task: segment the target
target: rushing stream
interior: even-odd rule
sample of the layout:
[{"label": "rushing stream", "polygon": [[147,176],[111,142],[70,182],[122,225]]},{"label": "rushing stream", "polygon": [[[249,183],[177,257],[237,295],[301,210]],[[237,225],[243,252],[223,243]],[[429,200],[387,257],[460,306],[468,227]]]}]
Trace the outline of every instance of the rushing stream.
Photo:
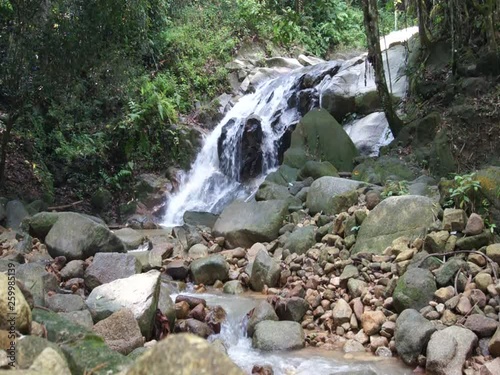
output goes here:
[{"label": "rushing stream", "polygon": [[[209,340],[221,339],[227,349],[229,357],[249,375],[254,365],[270,365],[273,369],[275,375],[326,375],[333,375],[337,373],[352,373],[359,370],[364,375],[410,375],[413,370],[406,367],[398,359],[381,359],[368,354],[363,354],[355,356],[345,356],[339,351],[328,351],[315,348],[308,348],[294,351],[264,352],[252,348],[251,339],[246,336],[246,314],[258,304],[259,300],[250,296],[239,296],[219,294],[193,294],[193,296],[205,299],[209,306],[219,305],[223,307],[227,314],[226,322],[222,326],[220,334],[211,336]],[[171,295],[174,300],[177,295]]]}]

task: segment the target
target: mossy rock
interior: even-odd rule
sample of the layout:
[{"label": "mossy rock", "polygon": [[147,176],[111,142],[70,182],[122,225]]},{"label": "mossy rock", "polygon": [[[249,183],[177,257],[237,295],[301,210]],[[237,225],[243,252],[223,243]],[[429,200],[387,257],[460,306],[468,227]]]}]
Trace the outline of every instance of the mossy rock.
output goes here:
[{"label": "mossy rock", "polygon": [[307,160],[326,161],[330,162],[336,169],[343,171],[351,171],[353,167],[353,159],[358,156],[358,152],[354,144],[342,127],[325,109],[314,109],[305,115],[292,133],[290,149],[285,152],[284,157],[284,163],[295,168],[301,168],[306,164]]},{"label": "mossy rock", "polygon": [[380,110],[382,106],[381,105],[381,101],[377,91],[370,91],[359,95],[355,97],[355,112],[363,115],[367,115]]},{"label": "mossy rock", "polygon": [[440,177],[448,176],[450,174],[456,171],[456,164],[452,154],[450,142],[446,133],[443,129],[442,131],[438,132],[431,146],[429,158],[429,168],[433,176]]},{"label": "mossy rock", "polygon": [[368,159],[363,162],[354,168],[352,175],[352,179],[370,183],[383,185],[388,181],[403,181],[401,180],[411,181],[417,177],[417,172],[406,163],[394,157],[387,156],[383,156],[377,159]]},{"label": "mossy rock", "polygon": [[338,171],[331,163],[327,161],[321,162],[311,160],[307,162],[300,170],[297,177],[298,180],[304,180],[311,176],[315,180],[322,177],[326,176],[339,177]]},{"label": "mossy rock", "polygon": [[290,166],[283,164],[275,171],[267,175],[265,181],[273,182],[274,183],[285,186],[288,186],[289,183],[296,181],[299,170]]},{"label": "mossy rock", "polygon": [[394,306],[397,312],[400,313],[406,309],[412,309],[419,310],[427,305],[433,298],[434,294],[437,289],[433,274],[429,270],[417,268],[412,268],[407,271],[398,281],[393,294]]},{"label": "mossy rock", "polygon": [[46,236],[59,217],[59,213],[49,212],[43,212],[36,214],[27,220],[28,231],[30,235],[44,241]]},{"label": "mossy rock", "polygon": [[414,147],[425,146],[432,142],[435,136],[438,127],[441,121],[441,117],[438,112],[433,112],[423,118],[414,121],[404,126],[393,143],[399,144],[405,147],[411,144]]}]

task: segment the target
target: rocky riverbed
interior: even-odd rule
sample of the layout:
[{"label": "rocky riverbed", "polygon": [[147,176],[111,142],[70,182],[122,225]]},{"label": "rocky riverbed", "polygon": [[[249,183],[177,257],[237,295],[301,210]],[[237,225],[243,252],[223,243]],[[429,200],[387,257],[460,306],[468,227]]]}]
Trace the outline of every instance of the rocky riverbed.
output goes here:
[{"label": "rocky riverbed", "polygon": [[[246,331],[254,349],[269,352],[305,348],[342,351],[348,355],[366,352],[378,357],[398,357],[412,369],[429,374],[500,374],[499,284],[500,243],[479,215],[440,206],[439,186],[422,176],[409,185],[413,194],[388,197],[380,186],[334,176],[326,163],[310,162],[300,172],[300,180],[284,185],[263,184],[257,195],[258,201],[230,203],[219,216],[203,213],[186,213],[184,226],[141,232],[128,228],[110,231],[100,219],[71,212],[42,212],[31,215],[19,201],[7,202],[4,220],[9,229],[2,229],[0,263],[0,367],[8,368],[11,345],[15,347],[16,369],[0,370],[10,374],[102,374],[121,372],[125,374],[164,374],[199,373],[200,368],[211,374],[240,374],[244,372],[227,357],[228,346],[223,340],[213,340],[228,319],[226,310],[195,295],[214,289],[231,296],[251,290],[263,297],[249,313]],[[9,337],[7,294],[9,290],[8,275],[15,273],[17,285],[14,289],[16,313],[14,346]],[[251,373],[272,374],[274,369],[264,362],[255,364]],[[280,197],[263,193],[270,187],[279,187]],[[493,181],[496,175],[492,166],[486,175]],[[187,282],[193,287],[190,293],[181,293]]]}]

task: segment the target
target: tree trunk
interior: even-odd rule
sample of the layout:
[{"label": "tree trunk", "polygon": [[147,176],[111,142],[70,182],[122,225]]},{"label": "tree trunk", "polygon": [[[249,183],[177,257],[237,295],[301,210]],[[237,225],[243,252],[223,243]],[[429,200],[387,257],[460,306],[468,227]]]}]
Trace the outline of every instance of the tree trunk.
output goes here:
[{"label": "tree trunk", "polygon": [[420,36],[421,47],[427,49],[430,45],[430,41],[427,35],[426,23],[423,6],[424,6],[422,0],[417,0],[418,25],[419,29],[419,38]]},{"label": "tree trunk", "polygon": [[10,139],[10,136],[15,120],[13,116],[7,116],[5,122],[6,128],[2,135],[0,157],[0,188],[5,187],[5,170],[7,153],[7,149],[8,143]]},{"label": "tree trunk", "polygon": [[397,115],[394,108],[392,98],[388,90],[385,75],[380,44],[380,36],[378,24],[378,17],[377,0],[363,0],[363,7],[365,30],[366,30],[368,46],[368,60],[374,68],[375,76],[375,81],[378,93],[381,99],[382,105],[392,133],[395,138],[397,136],[402,128],[403,124]]}]

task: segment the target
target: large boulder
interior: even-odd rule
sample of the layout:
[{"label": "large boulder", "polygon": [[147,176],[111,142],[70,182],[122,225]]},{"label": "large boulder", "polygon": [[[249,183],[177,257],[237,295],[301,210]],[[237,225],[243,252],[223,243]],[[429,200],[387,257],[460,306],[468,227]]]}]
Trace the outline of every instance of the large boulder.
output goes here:
[{"label": "large boulder", "polygon": [[397,312],[401,312],[406,309],[412,308],[413,309],[419,310],[424,307],[432,300],[437,289],[433,274],[428,269],[411,268],[399,279],[393,294],[393,303]]},{"label": "large boulder", "polygon": [[281,269],[279,263],[274,260],[267,252],[266,250],[262,249],[258,253],[253,263],[250,278],[250,284],[253,290],[258,291],[263,291],[265,284],[269,287],[273,287],[277,286],[279,281]]},{"label": "large boulder", "polygon": [[300,169],[297,178],[299,180],[304,180],[311,176],[315,180],[322,177],[327,176],[338,177],[339,175],[337,170],[330,162],[326,161],[319,162],[319,161],[310,160]]},{"label": "large boulder", "polygon": [[97,223],[85,216],[75,213],[68,212],[64,213],[60,213],[57,220],[53,225],[47,235],[45,240],[49,253],[52,257],[65,256],[67,260],[84,259],[94,255],[99,252],[125,252],[125,247],[121,240],[105,226]]},{"label": "large boulder", "polygon": [[278,321],[279,319],[272,305],[265,301],[261,301],[252,311],[247,325],[247,333],[249,337],[252,337],[254,333],[256,325],[261,322],[267,320]]},{"label": "large boulder", "polygon": [[308,160],[328,161],[337,169],[343,171],[351,171],[353,167],[353,159],[358,156],[358,152],[355,146],[347,134],[335,119],[326,110],[320,109],[313,109],[303,118],[292,133],[291,145],[284,155],[284,163],[294,168],[302,168]]},{"label": "large boulder", "polygon": [[471,331],[465,328],[456,326],[452,326],[433,333],[427,347],[426,373],[430,375],[461,375],[465,360],[477,343],[478,339],[476,335]]},{"label": "large boulder", "polygon": [[367,159],[355,167],[352,173],[352,178],[355,180],[376,184],[384,184],[388,181],[399,181],[403,180],[410,181],[417,177],[417,172],[415,171],[403,161],[397,158],[388,156],[382,156],[377,159]]},{"label": "large boulder", "polygon": [[198,284],[202,284],[213,285],[217,280],[222,281],[228,280],[229,276],[229,265],[225,259],[222,255],[212,255],[205,258],[201,258],[196,260],[191,263],[190,271],[194,282]]},{"label": "large boulder", "polygon": [[403,361],[407,364],[413,366],[417,364],[419,355],[423,353],[431,336],[436,330],[435,326],[421,315],[417,310],[407,309],[402,312],[398,317],[396,321],[395,340],[396,350]]},{"label": "large boulder", "polygon": [[393,139],[393,137],[386,118],[384,112],[374,112],[360,119],[357,119],[345,125],[344,128],[347,133],[350,137],[361,155],[368,156],[378,156],[380,148],[390,143]]},{"label": "large boulder", "polygon": [[227,375],[245,375],[244,371],[239,368],[224,354],[219,351],[208,342],[203,339],[191,334],[178,334],[169,336],[154,346],[139,357],[126,373],[126,375],[171,375],[194,374],[218,375],[222,374]]},{"label": "large boulder", "polygon": [[254,348],[266,351],[279,350],[299,349],[304,347],[305,341],[304,331],[299,323],[291,321],[276,321],[266,320],[260,322],[255,326],[255,330],[252,341],[252,345]]},{"label": "large boulder", "polygon": [[115,280],[128,277],[137,274],[141,272],[141,264],[137,258],[131,254],[115,253],[97,253],[94,258],[92,263],[85,271],[84,278],[85,284],[90,291],[100,285],[108,283]]},{"label": "large boulder", "polygon": [[480,182],[481,186],[481,192],[484,194],[491,204],[490,208],[490,212],[493,216],[493,222],[500,223],[500,197],[498,194],[498,186],[500,186],[500,166],[491,166],[484,169],[479,170],[476,174],[476,179]]},{"label": "large boulder", "polygon": [[95,322],[105,319],[115,312],[123,308],[127,308],[131,310],[139,324],[142,334],[148,339],[151,335],[154,315],[157,307],[160,289],[160,272],[156,271],[151,271],[147,273],[135,275],[123,279],[119,279],[97,287],[92,291],[86,302]]},{"label": "large boulder", "polygon": [[138,249],[143,243],[147,241],[147,237],[138,231],[131,228],[123,228],[115,231],[114,230],[114,234],[122,241],[125,246],[126,250],[131,250]]},{"label": "large boulder", "polygon": [[257,242],[269,242],[277,238],[284,219],[288,212],[288,202],[281,200],[273,200],[275,201],[253,202],[245,202],[235,201],[225,208],[216,222],[213,229],[214,236],[220,236],[224,237],[228,246],[233,247],[250,247]]},{"label": "large boulder", "polygon": [[0,273],[0,329],[7,331],[9,331],[12,325],[20,332],[25,334],[30,333],[32,316],[30,307],[21,291],[16,284],[14,273],[8,276],[4,273]]},{"label": "large boulder", "polygon": [[185,224],[193,226],[203,226],[213,228],[218,216],[212,213],[208,212],[186,211],[183,215],[183,219]]},{"label": "large boulder", "polygon": [[311,214],[322,212],[328,215],[337,214],[344,209],[347,209],[346,205],[353,203],[353,204],[357,203],[357,194],[356,197],[356,202],[352,202],[352,199],[346,196],[346,199],[337,198],[355,190],[364,184],[359,182],[341,178],[325,176],[315,180],[309,189],[307,196],[306,205],[309,209]]},{"label": "large boulder", "polygon": [[356,243],[351,251],[354,254],[362,252],[367,252],[381,254],[386,248],[392,244],[392,241],[400,237],[405,236],[411,239],[424,235],[427,228],[433,224],[437,214],[437,210],[432,199],[421,196],[408,195],[387,198],[374,208],[363,222],[359,230]]}]

